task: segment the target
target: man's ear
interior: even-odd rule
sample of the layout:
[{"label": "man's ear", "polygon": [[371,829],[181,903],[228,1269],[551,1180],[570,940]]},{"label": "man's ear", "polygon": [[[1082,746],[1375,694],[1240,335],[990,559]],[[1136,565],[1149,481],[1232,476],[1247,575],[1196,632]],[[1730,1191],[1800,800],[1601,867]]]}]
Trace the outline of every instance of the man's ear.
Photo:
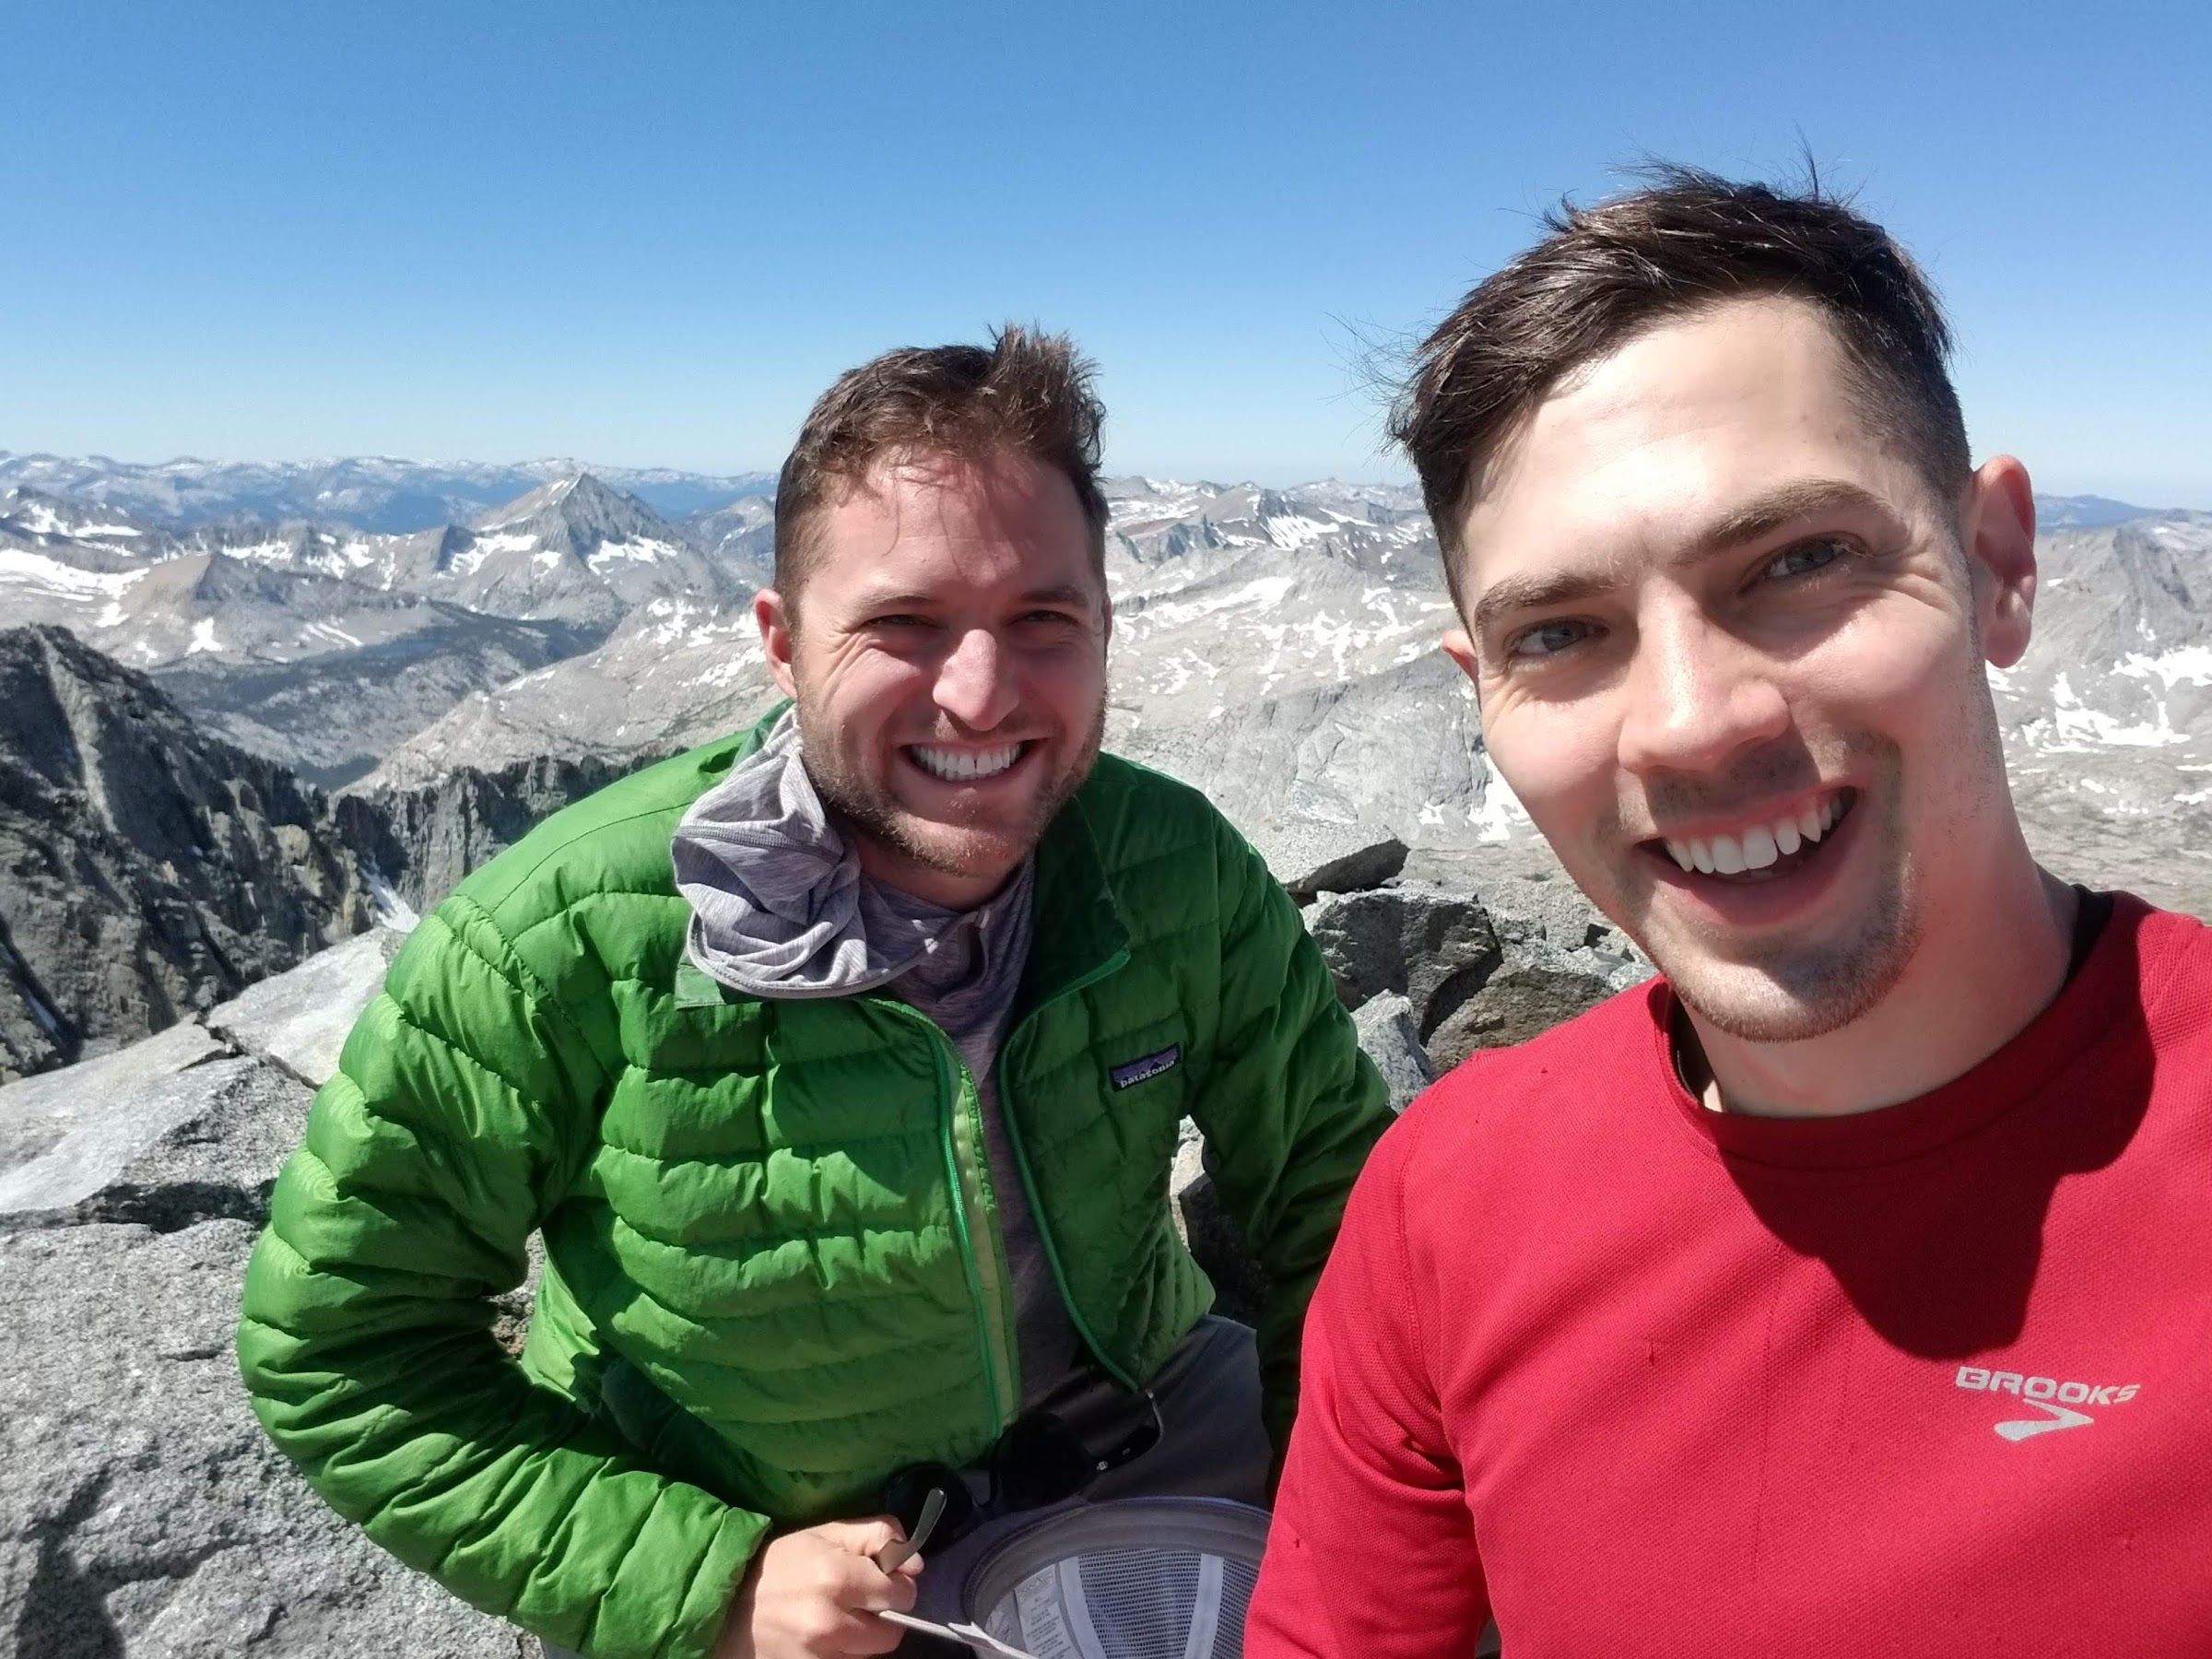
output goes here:
[{"label": "man's ear", "polygon": [[793,665],[794,618],[782,596],[771,587],[757,591],[753,603],[753,612],[760,635],[765,659],[772,678],[785,696],[796,699],[797,691]]},{"label": "man's ear", "polygon": [[2024,655],[2031,636],[2031,616],[2037,581],[2035,547],[2036,515],[2031,484],[2025,467],[2014,457],[2002,454],[1988,460],[1974,473],[1966,488],[1959,526],[1971,584],[1976,623],[1985,660],[2000,669],[2013,665]]},{"label": "man's ear", "polygon": [[1478,668],[1475,644],[1464,628],[1455,626],[1443,633],[1440,641],[1442,651],[1454,661],[1470,681],[1479,688]]}]

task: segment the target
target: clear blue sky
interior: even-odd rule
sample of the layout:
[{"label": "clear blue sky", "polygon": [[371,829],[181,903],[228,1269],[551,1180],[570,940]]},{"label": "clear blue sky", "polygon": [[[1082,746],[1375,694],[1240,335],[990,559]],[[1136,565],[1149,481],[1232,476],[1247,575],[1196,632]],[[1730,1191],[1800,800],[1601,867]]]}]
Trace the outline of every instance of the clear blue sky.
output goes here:
[{"label": "clear blue sky", "polygon": [[253,459],[366,453],[503,461],[548,454],[722,471],[774,465],[810,397],[840,369],[888,345],[970,337],[1008,316],[1070,329],[1103,365],[1113,468],[1210,477],[1395,476],[1349,363],[1359,335],[1417,328],[1532,234],[1535,215],[1562,193],[1603,193],[1615,165],[1648,154],[1766,175],[1793,168],[1801,144],[1924,258],[1949,300],[1963,342],[1959,372],[1976,448],[2020,453],[2045,488],[2212,508],[2212,8],[2200,5],[1434,5],[691,4],[15,4],[1,27],[0,448],[159,459],[182,453]]}]

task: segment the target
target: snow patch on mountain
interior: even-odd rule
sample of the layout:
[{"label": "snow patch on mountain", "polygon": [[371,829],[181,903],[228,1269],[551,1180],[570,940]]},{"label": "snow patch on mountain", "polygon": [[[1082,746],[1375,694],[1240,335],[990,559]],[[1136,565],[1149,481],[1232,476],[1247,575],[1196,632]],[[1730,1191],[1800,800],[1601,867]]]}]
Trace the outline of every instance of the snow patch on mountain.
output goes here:
[{"label": "snow patch on mountain", "polygon": [[0,584],[13,585],[71,601],[88,601],[118,597],[141,577],[142,571],[107,572],[83,570],[41,554],[0,546]]},{"label": "snow patch on mountain", "polygon": [[2114,666],[2113,672],[2124,677],[2141,679],[2158,678],[2169,690],[2180,685],[2212,686],[2212,644],[2192,644],[2152,656],[2137,653],[2124,659]]}]

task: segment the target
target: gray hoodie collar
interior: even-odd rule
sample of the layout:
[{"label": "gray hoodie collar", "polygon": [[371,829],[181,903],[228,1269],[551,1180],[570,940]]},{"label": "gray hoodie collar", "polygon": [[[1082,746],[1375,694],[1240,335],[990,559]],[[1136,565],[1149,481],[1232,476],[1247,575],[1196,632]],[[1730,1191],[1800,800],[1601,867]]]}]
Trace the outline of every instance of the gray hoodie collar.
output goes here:
[{"label": "gray hoodie collar", "polygon": [[[786,710],[755,751],[735,765],[725,781],[696,799],[673,835],[671,848],[677,888],[692,908],[686,949],[693,964],[716,981],[745,994],[775,998],[835,997],[881,987],[923,964],[964,915],[872,881],[862,873],[857,852],[835,824],[802,763],[796,715]],[[1028,901],[1030,871],[1026,866],[993,903]]]}]

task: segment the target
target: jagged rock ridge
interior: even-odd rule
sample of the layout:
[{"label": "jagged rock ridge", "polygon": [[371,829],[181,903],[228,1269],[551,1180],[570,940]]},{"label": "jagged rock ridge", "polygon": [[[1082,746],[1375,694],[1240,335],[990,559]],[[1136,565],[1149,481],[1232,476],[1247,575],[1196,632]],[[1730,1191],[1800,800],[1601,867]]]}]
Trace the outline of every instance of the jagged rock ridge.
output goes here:
[{"label": "jagged rock ridge", "polygon": [[2013,790],[2031,847],[2053,868],[2072,878],[2131,888],[2156,901],[2212,916],[2212,513],[2174,512],[2054,531],[2041,539],[2035,641],[2022,664],[1990,677],[2005,734]]},{"label": "jagged rock ridge", "polygon": [[462,766],[432,784],[343,795],[334,803],[334,814],[347,841],[387,878],[394,894],[411,910],[428,909],[473,870],[523,837],[541,818],[595,792],[655,756],[648,754],[612,760],[588,755],[579,759],[542,755],[491,771]]},{"label": "jagged rock ridge", "polygon": [[42,627],[0,631],[0,1079],[40,1071],[161,1029],[369,926],[379,913],[428,903],[547,813],[604,785],[630,763],[540,759],[489,771],[464,768],[433,786],[331,800],[278,765],[202,734],[152,681],[88,649],[65,629]]},{"label": "jagged rock ridge", "polygon": [[156,688],[53,627],[0,632],[0,1077],[70,1062],[92,1043],[154,1031],[370,924],[373,910],[358,860],[329,824],[322,797],[276,764],[202,735]]}]

